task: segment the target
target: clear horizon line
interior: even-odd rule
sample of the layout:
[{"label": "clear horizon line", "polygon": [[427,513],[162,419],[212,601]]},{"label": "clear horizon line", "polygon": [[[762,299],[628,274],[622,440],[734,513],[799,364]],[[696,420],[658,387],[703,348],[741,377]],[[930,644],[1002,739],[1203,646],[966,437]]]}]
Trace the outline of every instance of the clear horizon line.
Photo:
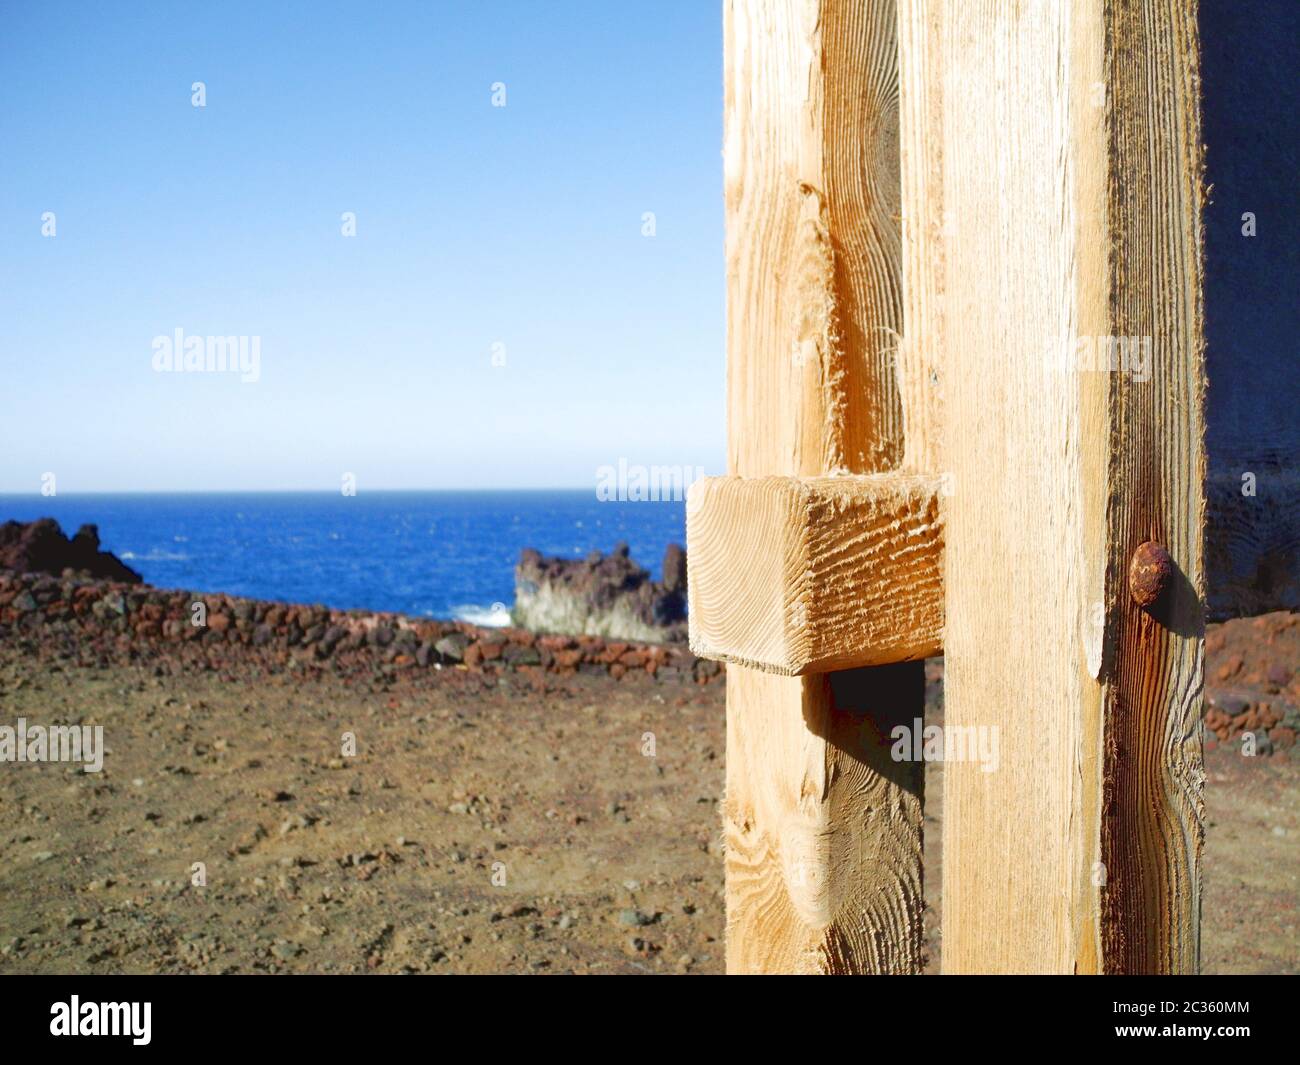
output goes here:
[{"label": "clear horizon line", "polygon": [[[60,491],[52,496],[46,496],[38,490],[18,491],[0,489],[0,498],[51,499],[97,495],[142,495],[289,494],[344,495],[337,489],[310,488],[158,488],[154,489],[86,489],[71,491]],[[594,496],[596,489],[591,485],[555,485],[547,486],[418,487],[359,489],[348,498],[368,494],[390,493],[467,492],[591,492]]]}]

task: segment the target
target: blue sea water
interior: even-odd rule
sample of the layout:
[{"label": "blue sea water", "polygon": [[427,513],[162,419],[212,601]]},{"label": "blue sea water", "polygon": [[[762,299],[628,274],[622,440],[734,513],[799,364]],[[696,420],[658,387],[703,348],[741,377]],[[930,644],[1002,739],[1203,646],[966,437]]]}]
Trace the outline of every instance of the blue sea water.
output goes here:
[{"label": "blue sea water", "polygon": [[684,502],[601,502],[590,489],[570,491],[462,491],[326,493],[83,494],[52,497],[0,495],[0,520],[54,517],[69,536],[83,523],[97,524],[103,549],[110,550],[155,586],[324,605],[341,609],[360,608],[501,625],[507,623],[514,590],[513,571],[521,550],[529,546],[548,554],[580,559],[593,549],[608,553],[618,541],[628,541],[633,559],[659,577],[664,550],[670,542],[684,543]]}]

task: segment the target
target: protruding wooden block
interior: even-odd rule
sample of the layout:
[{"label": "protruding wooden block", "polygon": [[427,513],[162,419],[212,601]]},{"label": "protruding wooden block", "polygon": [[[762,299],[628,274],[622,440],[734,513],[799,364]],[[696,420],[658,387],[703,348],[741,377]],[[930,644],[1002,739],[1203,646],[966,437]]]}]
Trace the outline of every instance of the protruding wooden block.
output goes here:
[{"label": "protruding wooden block", "polygon": [[821,477],[705,478],[691,486],[687,506],[691,649],[697,654],[788,676],[915,660],[941,653],[944,610],[942,570],[943,548],[939,477],[889,473],[872,475]]}]

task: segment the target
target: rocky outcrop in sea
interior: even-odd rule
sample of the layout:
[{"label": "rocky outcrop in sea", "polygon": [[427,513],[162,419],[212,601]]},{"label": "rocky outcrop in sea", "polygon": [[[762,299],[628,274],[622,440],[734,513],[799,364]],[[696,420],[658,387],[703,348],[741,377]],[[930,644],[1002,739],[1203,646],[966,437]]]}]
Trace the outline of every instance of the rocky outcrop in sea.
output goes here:
[{"label": "rocky outcrop in sea", "polygon": [[44,518],[28,523],[9,521],[0,526],[0,569],[18,573],[41,573],[57,576],[69,571],[91,577],[131,584],[142,583],[142,577],[110,553],[101,550],[97,525],[84,523],[71,539],[65,535],[57,521],[51,518]]},{"label": "rocky outcrop in sea", "polygon": [[679,545],[669,544],[662,564],[663,580],[655,583],[650,573],[631,559],[628,545],[620,542],[608,556],[595,551],[582,560],[545,556],[533,549],[524,550],[517,565],[513,622],[519,627],[541,633],[598,636],[609,639],[652,642],[684,642],[687,637],[686,592],[686,554]]}]

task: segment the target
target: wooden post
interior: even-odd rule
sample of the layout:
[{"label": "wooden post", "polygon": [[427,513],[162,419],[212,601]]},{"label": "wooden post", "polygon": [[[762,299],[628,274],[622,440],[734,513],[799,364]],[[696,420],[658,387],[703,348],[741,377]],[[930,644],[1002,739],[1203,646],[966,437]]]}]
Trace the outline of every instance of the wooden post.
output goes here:
[{"label": "wooden post", "polygon": [[[737,477],[813,478],[830,474],[872,474],[901,467],[905,416],[893,370],[901,324],[896,15],[893,0],[729,0],[725,8],[725,184],[727,217],[729,473]],[[729,972],[914,973],[921,967],[921,765],[890,759],[890,728],[922,715],[924,680],[920,661],[840,672],[785,677],[734,664],[728,666],[726,831],[727,963]],[[691,507],[703,506],[703,492],[692,491]]]},{"label": "wooden post", "polygon": [[[984,3],[925,28],[943,127],[945,457],[954,477],[946,508],[945,725],[997,732],[999,768],[949,761],[944,770],[943,966],[946,971],[1195,972],[1198,959],[1203,618],[1202,360],[1199,93],[1195,0],[1079,0],[1069,3]],[[1140,607],[1128,587],[1131,558],[1146,540],[1165,545],[1174,565],[1166,590],[1150,607]]]}]

